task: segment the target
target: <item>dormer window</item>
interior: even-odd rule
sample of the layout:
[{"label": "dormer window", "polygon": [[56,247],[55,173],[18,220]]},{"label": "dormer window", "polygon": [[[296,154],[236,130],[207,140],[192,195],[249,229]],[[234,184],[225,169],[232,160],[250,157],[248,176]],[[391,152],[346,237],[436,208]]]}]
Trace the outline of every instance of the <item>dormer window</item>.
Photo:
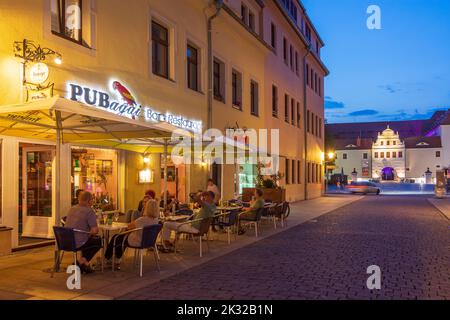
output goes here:
[{"label": "dormer window", "polygon": [[356,148],[357,146],[353,144],[349,144],[349,145],[344,146],[347,148]]},{"label": "dormer window", "polygon": [[425,142],[420,142],[415,145],[417,146],[428,146],[429,144]]}]

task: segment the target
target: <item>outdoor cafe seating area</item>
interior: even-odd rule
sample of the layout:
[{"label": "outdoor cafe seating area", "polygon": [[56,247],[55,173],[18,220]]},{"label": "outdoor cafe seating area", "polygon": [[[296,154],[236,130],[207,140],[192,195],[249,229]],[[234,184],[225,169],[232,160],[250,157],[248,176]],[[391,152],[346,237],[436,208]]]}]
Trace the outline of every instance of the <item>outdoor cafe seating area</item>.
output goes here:
[{"label": "outdoor cafe seating area", "polygon": [[[190,203],[180,203],[173,198],[166,202],[166,207],[159,207],[159,224],[129,230],[129,224],[139,218],[142,213],[137,210],[129,210],[125,212],[96,210],[97,221],[102,248],[91,261],[96,272],[120,272],[120,267],[115,259],[115,254],[112,255],[112,261],[106,261],[105,256],[106,247],[115,234],[124,235],[123,238],[114,237],[114,250],[122,245],[124,254],[120,260],[120,265],[132,266],[136,273],[142,277],[144,272],[144,265],[148,266],[145,272],[160,272],[160,261],[163,255],[170,255],[183,256],[184,252],[183,248],[188,244],[196,248],[199,259],[208,254],[210,247],[220,242],[228,245],[245,237],[258,237],[270,228],[284,228],[290,211],[289,202],[275,202],[265,201],[264,206],[256,211],[252,217],[244,217],[245,209],[249,207],[252,203],[234,199],[229,201],[221,200],[216,204],[215,216],[201,219],[193,219],[195,215],[200,209],[192,199]],[[75,243],[75,234],[82,231],[64,227],[66,216],[61,221],[61,227],[55,226],[54,230],[56,242],[52,272],[52,277],[55,272],[62,272],[69,265],[77,263],[77,258],[81,254]],[[176,222],[180,225],[199,223],[198,233],[185,232],[181,227],[171,233],[174,245],[170,251],[165,248],[161,233],[166,222]],[[133,232],[142,232],[142,237],[140,245],[128,246],[125,251],[126,238]],[[246,230],[243,235],[241,229]],[[62,259],[66,253],[66,260]],[[72,258],[67,258],[72,253]],[[149,265],[153,265],[151,270]],[[117,242],[120,238],[121,243]]]}]

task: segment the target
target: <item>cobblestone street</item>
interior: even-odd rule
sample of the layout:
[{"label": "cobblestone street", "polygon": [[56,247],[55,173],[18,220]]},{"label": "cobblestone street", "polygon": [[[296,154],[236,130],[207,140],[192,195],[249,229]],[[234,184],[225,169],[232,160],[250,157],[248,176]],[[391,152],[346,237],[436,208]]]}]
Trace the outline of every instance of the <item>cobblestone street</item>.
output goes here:
[{"label": "cobblestone street", "polygon": [[[450,236],[449,221],[422,196],[368,196],[363,199],[303,224],[173,276],[121,297],[121,299],[328,299],[450,299]],[[368,290],[366,286],[367,277],[366,270],[369,265],[379,265],[382,273],[381,290]]]}]

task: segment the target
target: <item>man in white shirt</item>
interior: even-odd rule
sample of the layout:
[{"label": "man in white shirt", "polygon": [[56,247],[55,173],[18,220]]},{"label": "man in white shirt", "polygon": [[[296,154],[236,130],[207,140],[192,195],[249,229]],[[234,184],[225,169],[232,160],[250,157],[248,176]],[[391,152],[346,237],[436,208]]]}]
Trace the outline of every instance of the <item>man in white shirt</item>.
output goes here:
[{"label": "man in white shirt", "polygon": [[207,191],[209,191],[213,192],[215,196],[214,198],[214,202],[216,205],[218,204],[221,197],[220,191],[219,189],[212,179],[208,179],[207,186]]}]

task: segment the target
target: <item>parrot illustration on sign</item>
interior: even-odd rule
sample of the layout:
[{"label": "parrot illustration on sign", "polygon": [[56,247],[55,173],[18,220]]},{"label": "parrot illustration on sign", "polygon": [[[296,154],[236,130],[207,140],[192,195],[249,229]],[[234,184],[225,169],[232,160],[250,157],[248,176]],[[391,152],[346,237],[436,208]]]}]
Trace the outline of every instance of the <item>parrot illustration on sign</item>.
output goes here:
[{"label": "parrot illustration on sign", "polygon": [[127,88],[117,81],[114,81],[112,85],[113,87],[113,89],[117,90],[124,100],[126,101],[128,105],[132,106],[137,104],[134,98]]}]

